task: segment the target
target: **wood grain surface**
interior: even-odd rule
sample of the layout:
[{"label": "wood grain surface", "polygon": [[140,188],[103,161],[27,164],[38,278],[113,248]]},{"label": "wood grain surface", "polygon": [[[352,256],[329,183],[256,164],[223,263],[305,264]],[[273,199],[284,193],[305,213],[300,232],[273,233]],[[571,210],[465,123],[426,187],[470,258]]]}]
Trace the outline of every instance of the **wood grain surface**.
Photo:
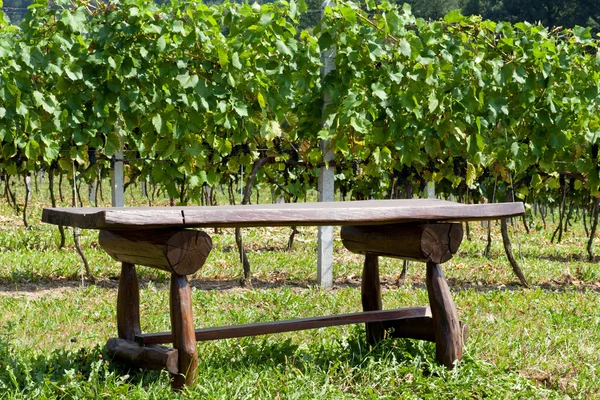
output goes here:
[{"label": "wood grain surface", "polygon": [[101,230],[99,236],[99,244],[112,258],[118,261],[151,267],[183,275],[193,274],[203,266],[212,248],[211,238],[205,232],[180,228],[171,228],[167,229],[145,230],[113,231]]},{"label": "wood grain surface", "polygon": [[154,370],[160,370],[164,369],[173,374],[178,374],[178,350],[160,345],[141,346],[135,342],[119,338],[112,338],[107,341],[106,348],[109,355],[119,360],[137,367]]},{"label": "wood grain surface", "polygon": [[[383,324],[390,337],[399,338],[405,338],[435,342],[435,334],[433,322],[433,318],[430,316],[426,317],[400,320],[386,321]],[[467,341],[468,335],[468,327],[466,323],[459,321],[461,331],[464,345]]]},{"label": "wood grain surface", "polygon": [[197,369],[198,363],[197,343],[195,337],[194,324],[192,306],[191,290],[186,277],[173,273],[171,274],[170,297],[170,309],[172,332],[172,339],[173,347],[178,350],[179,364],[179,373],[172,376],[171,384],[174,389],[181,389],[184,385],[191,386],[195,384],[198,373]]},{"label": "wood grain surface", "polygon": [[[286,332],[342,325],[408,319],[427,317],[431,318],[431,312],[429,307],[414,307],[408,308],[334,315],[315,317],[240,325],[206,328],[195,330],[196,341],[204,341],[243,337]],[[136,335],[136,342],[145,345],[167,343],[172,343],[173,337],[171,332],[160,332]]]},{"label": "wood grain surface", "polygon": [[[379,272],[379,261],[377,255],[367,254],[364,260],[361,284],[361,300],[364,311],[375,311],[382,310],[382,305],[381,290]],[[384,335],[384,329],[383,325],[380,321],[366,323],[366,334],[368,343],[374,345],[383,339]]]},{"label": "wood grain surface", "polygon": [[412,223],[401,224],[370,226],[344,226],[341,230],[342,242],[347,249],[355,253],[370,255],[376,255],[425,262],[442,263],[448,261],[457,251],[463,238],[463,230],[460,223],[417,224]]},{"label": "wood grain surface", "polygon": [[454,303],[445,278],[439,264],[431,263],[427,263],[426,278],[426,283],[430,305],[434,329],[436,348],[436,358],[449,369],[453,369],[456,361],[462,359],[463,342],[462,331]]},{"label": "wood grain surface", "polygon": [[139,286],[135,266],[130,263],[122,263],[121,274],[119,280],[119,286],[117,296],[117,326],[119,338],[133,341],[136,334],[141,333],[140,324],[140,313]]},{"label": "wood grain surface", "polygon": [[174,227],[249,227],[272,226],[362,225],[374,225],[413,222],[462,221],[473,220],[487,220],[520,215],[525,211],[521,202],[470,205],[434,199],[406,199],[404,200],[378,200],[312,203],[297,203],[196,207],[134,207],[112,208],[44,208],[42,218],[43,222],[86,229],[143,229]]}]

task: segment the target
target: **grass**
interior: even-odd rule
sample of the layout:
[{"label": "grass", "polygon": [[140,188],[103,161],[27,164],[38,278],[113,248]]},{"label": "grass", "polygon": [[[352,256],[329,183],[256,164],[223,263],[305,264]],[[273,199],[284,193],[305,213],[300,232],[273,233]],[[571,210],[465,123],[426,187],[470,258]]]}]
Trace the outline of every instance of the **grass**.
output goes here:
[{"label": "grass", "polygon": [[[0,204],[0,399],[52,398],[127,398],[144,399],[183,398],[273,398],[310,399],[317,398],[436,398],[600,398],[600,306],[600,267],[586,261],[584,228],[576,223],[559,244],[550,244],[553,225],[549,220],[547,230],[535,225],[528,236],[517,221],[509,226],[516,253],[533,288],[520,288],[504,256],[498,224],[493,225],[493,244],[490,259],[483,257],[486,231],[477,223],[471,223],[472,241],[464,240],[459,255],[443,266],[460,316],[471,328],[463,359],[457,369],[448,372],[436,362],[433,343],[388,339],[371,349],[365,345],[363,326],[347,326],[198,344],[200,363],[198,385],[181,393],[172,393],[167,372],[131,370],[110,360],[102,349],[107,339],[116,335],[115,309],[119,268],[96,244],[97,232],[83,231],[81,240],[97,280],[96,285],[81,284],[81,263],[73,247],[72,231],[68,230],[67,248],[58,250],[59,234],[54,227],[39,223],[42,206],[47,205],[47,189],[43,186],[30,202],[29,229],[3,199]],[[244,240],[253,270],[254,289],[241,289],[236,282],[241,273],[232,231],[211,232],[215,247],[205,266],[191,279],[196,325],[207,327],[359,311],[361,258],[344,250],[339,240],[335,242],[334,289],[325,291],[316,288],[316,228],[301,228],[292,254],[285,251],[289,228],[246,229]],[[423,266],[412,262],[405,286],[396,285],[402,261],[382,259],[381,269],[384,308],[426,305],[427,299]],[[142,331],[168,331],[168,275],[161,271],[140,267]],[[144,204],[138,193],[126,199],[127,204]]]}]

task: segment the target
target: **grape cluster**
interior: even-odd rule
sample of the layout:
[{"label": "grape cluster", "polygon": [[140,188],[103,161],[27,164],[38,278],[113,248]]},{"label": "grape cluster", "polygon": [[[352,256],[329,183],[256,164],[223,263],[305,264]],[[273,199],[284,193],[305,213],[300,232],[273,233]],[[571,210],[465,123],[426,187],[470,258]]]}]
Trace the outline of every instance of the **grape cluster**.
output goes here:
[{"label": "grape cluster", "polygon": [[94,148],[89,148],[88,151],[88,156],[90,164],[91,165],[95,165],[97,161],[96,158],[96,149]]}]

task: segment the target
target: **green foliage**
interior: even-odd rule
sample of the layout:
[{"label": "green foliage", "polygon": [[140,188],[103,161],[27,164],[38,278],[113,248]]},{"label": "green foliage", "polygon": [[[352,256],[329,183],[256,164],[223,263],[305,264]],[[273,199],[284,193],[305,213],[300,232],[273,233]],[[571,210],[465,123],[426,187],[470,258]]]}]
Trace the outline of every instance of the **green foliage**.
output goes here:
[{"label": "green foliage", "polygon": [[[500,178],[504,188],[514,184],[522,196],[556,187],[557,171],[571,172],[582,183],[579,188],[595,195],[600,189],[597,160],[591,155],[600,129],[598,108],[600,71],[598,42],[593,40],[589,29],[550,30],[540,25],[497,23],[450,12],[441,20],[430,22],[414,17],[407,4],[400,9],[388,3],[364,7],[344,1],[326,11],[323,21],[311,32],[297,30],[306,4],[293,1],[259,5],[225,3],[211,6],[198,2],[158,4],[133,0],[92,6],[83,0],[73,5],[60,2],[51,8],[41,0],[30,9],[19,30],[7,25],[0,30],[0,137],[3,146],[0,167],[10,174],[57,165],[72,175],[73,162],[84,179],[92,179],[91,165],[106,163],[123,145],[130,159],[127,167],[129,176],[152,180],[180,202],[199,201],[205,187],[227,184],[262,160],[255,184],[267,184],[289,199],[305,196],[307,189],[315,186],[316,167],[321,164],[320,139],[330,139],[335,153],[336,180],[343,193],[357,198],[398,196],[398,182],[412,182],[405,195],[422,189],[427,181],[436,181],[441,192],[458,193],[470,188],[474,196],[489,195],[490,184]],[[335,48],[335,70],[322,80],[320,52]],[[322,111],[324,94],[333,101]],[[526,187],[535,175],[536,187]]]},{"label": "green foliage", "polygon": [[[587,29],[548,32],[544,27],[522,23],[511,25],[482,21],[477,17],[465,17],[456,12],[449,13],[444,20],[429,23],[414,18],[406,6],[402,11],[382,4],[370,16],[358,8],[342,7],[327,13],[327,18],[316,33],[322,38],[337,37],[336,74],[326,81],[324,89],[333,93],[327,127],[337,148],[338,160],[361,160],[364,177],[358,184],[371,186],[364,191],[370,195],[390,197],[383,188],[392,188],[394,179],[405,180],[410,176],[414,185],[433,179],[447,188],[448,183],[455,187],[465,183],[473,189],[478,188],[477,180],[484,184],[486,175],[500,178],[505,182],[527,180],[534,171],[546,176],[558,170],[583,172],[587,177],[596,174],[596,166],[590,159],[591,138],[598,127],[598,67],[594,61],[598,52],[598,43],[592,41]],[[597,180],[590,178],[588,188],[594,193],[598,192]],[[387,177],[390,183],[381,183]]]}]

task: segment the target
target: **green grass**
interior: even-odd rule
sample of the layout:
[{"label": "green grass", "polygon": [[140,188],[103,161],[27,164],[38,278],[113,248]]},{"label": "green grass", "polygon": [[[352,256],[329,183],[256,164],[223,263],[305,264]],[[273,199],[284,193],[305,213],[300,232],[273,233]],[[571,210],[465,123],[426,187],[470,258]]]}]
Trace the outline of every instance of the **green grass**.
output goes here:
[{"label": "green grass", "polygon": [[[28,219],[32,225],[28,230],[3,198],[0,202],[0,392],[0,398],[120,398],[153,399],[174,398],[328,398],[432,398],[600,398],[600,267],[586,261],[584,228],[576,223],[559,244],[550,244],[553,224],[548,220],[548,229],[535,229],[527,236],[517,220],[509,227],[517,257],[533,287],[527,290],[519,286],[504,256],[498,225],[493,224],[493,245],[490,259],[483,257],[486,231],[477,223],[471,223],[472,241],[464,240],[459,255],[443,266],[461,318],[469,325],[470,333],[459,368],[449,372],[435,361],[435,345],[424,342],[388,339],[372,349],[365,345],[363,326],[347,326],[248,338],[199,343],[200,366],[197,386],[178,394],[171,391],[167,372],[131,370],[111,361],[102,350],[107,339],[116,335],[115,311],[119,266],[97,246],[97,232],[83,231],[81,240],[97,280],[96,285],[81,284],[81,262],[73,247],[72,231],[68,229],[67,248],[58,251],[59,233],[54,227],[39,223],[42,207],[48,198],[45,186],[33,198]],[[284,251],[290,230],[286,228],[244,229],[244,240],[253,270],[254,289],[241,289],[237,283],[240,271],[232,230],[210,233],[216,245],[205,266],[191,278],[196,326],[205,327],[359,311],[361,258],[344,250],[339,239],[335,244],[335,288],[324,292],[316,287],[316,228],[301,228],[292,254]],[[405,286],[396,285],[402,261],[383,259],[381,267],[384,308],[426,305],[427,298],[423,265],[411,263]],[[168,331],[168,274],[143,267],[137,269],[141,284],[142,331]],[[137,192],[135,199],[128,195],[127,204],[145,204]]]}]

